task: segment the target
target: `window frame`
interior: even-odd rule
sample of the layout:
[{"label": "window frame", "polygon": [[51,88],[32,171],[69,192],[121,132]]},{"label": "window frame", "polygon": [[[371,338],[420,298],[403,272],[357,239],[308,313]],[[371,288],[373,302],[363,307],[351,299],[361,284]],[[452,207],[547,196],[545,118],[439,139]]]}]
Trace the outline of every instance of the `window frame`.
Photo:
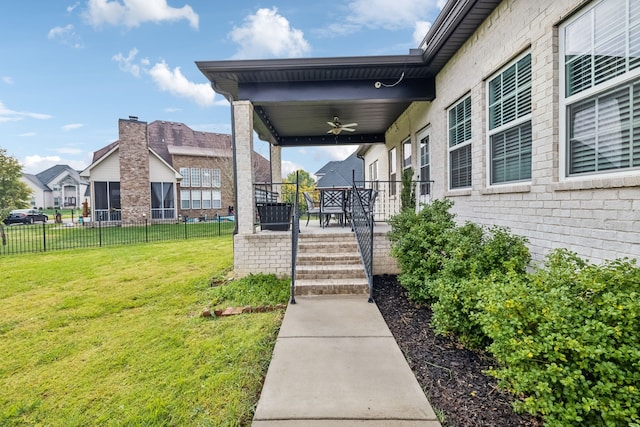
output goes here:
[{"label": "window frame", "polygon": [[[625,2],[625,23],[624,42],[625,46],[624,59],[624,71],[613,77],[599,82],[592,81],[591,86],[568,95],[566,50],[568,42],[566,32],[569,27],[584,18],[591,22],[591,31],[590,50],[594,53],[594,34],[597,30],[594,26],[597,8],[611,0],[601,0],[587,5],[558,26],[558,30],[559,50],[558,48],[559,74],[559,139],[560,143],[559,156],[559,181],[577,181],[596,178],[603,178],[607,179],[635,175],[640,171],[640,165],[598,170],[598,163],[595,159],[595,170],[571,173],[570,138],[571,124],[570,113],[571,107],[593,100],[594,102],[625,87],[632,93],[634,85],[640,85],[640,67],[637,63],[633,69],[629,61],[630,51],[630,33],[631,25],[628,6],[631,2]],[[633,109],[634,100],[631,96],[629,111],[631,118],[629,124],[630,133],[629,142],[633,144],[633,126],[634,116],[640,115],[640,109]],[[640,95],[635,101],[640,106]],[[603,136],[596,133],[597,138]]]},{"label": "window frame", "polygon": [[[533,57],[531,51],[527,50],[516,57],[507,63],[496,72],[486,79],[485,85],[487,94],[486,99],[486,153],[487,163],[486,183],[487,187],[495,187],[526,184],[531,183],[533,167],[532,153],[533,149],[533,132],[532,128],[533,120],[533,82],[532,61]],[[502,76],[511,68],[515,66],[517,80],[517,65],[529,55],[529,83],[522,88],[529,91],[529,112],[520,116],[518,106],[514,107],[514,118],[505,123],[504,121],[495,127],[491,129],[491,85],[493,81]],[[492,154],[493,148],[493,138],[499,136],[505,135],[510,132],[516,130],[519,132],[528,125],[531,138],[529,153],[529,176],[524,178],[513,179],[495,182],[494,158]],[[516,103],[519,103],[519,95],[522,89],[516,85],[515,90]],[[522,139],[519,139],[518,155],[521,160],[522,157]]]},{"label": "window frame", "polygon": [[[446,110],[447,118],[447,159],[448,181],[448,187],[450,191],[466,190],[471,189],[473,184],[472,174],[473,168],[472,145],[473,135],[472,131],[473,117],[471,94],[467,94]],[[452,153],[464,150],[462,149],[469,150],[469,181],[468,185],[454,187],[452,179],[453,175],[452,170]],[[463,120],[463,126],[468,121],[469,129],[469,137],[461,142],[451,145],[452,139],[451,137],[453,128],[451,121],[451,113],[462,105],[464,110],[464,103],[468,100],[469,104],[469,116]],[[460,125],[457,122],[455,126]]]},{"label": "window frame", "polygon": [[402,143],[402,153],[403,157],[402,164],[402,169],[404,170],[408,168],[412,167],[412,141],[411,137],[407,137]]},{"label": "window frame", "polygon": [[397,151],[395,146],[388,150],[388,167],[389,175],[388,173],[389,179],[389,192],[390,196],[395,196],[397,193]]},{"label": "window frame", "polygon": [[[431,171],[431,128],[428,126],[419,132],[416,136],[418,147],[418,177],[420,184],[418,187],[418,196],[429,196],[431,193],[431,175],[430,177]],[[423,163],[424,158],[423,153],[423,148],[426,144],[426,152],[427,164]],[[426,178],[424,177],[425,169],[426,167]]]},{"label": "window frame", "polygon": [[180,175],[181,173],[182,179],[179,186],[183,187],[190,187],[190,172],[191,174],[190,168],[186,167],[181,167],[179,170]]}]

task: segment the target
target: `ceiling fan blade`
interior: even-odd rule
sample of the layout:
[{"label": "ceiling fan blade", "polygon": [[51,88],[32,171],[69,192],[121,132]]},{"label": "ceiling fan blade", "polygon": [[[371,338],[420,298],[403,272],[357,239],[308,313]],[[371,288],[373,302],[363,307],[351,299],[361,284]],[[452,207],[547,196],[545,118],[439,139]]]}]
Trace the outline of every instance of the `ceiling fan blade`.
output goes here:
[{"label": "ceiling fan blade", "polygon": [[355,130],[355,129],[344,127],[343,126],[341,130],[350,132],[354,132]]},{"label": "ceiling fan blade", "polygon": [[339,126],[340,125],[333,122],[329,121],[326,122],[326,123],[333,127],[334,128],[335,128]]},{"label": "ceiling fan blade", "polygon": [[343,128],[347,127],[351,127],[358,126],[358,123],[351,123],[347,124],[343,124],[342,126]]}]

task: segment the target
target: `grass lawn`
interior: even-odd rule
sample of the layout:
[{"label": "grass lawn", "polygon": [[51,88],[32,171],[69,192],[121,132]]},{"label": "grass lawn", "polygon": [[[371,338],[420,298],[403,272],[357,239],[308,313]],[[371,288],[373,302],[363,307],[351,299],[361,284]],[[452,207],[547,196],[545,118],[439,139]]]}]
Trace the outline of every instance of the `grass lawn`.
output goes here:
[{"label": "grass lawn", "polygon": [[[204,318],[200,315],[207,304],[242,305],[249,290],[234,282],[238,291],[221,296],[220,290],[229,286],[211,287],[212,278],[221,277],[232,267],[232,240],[230,235],[208,239],[8,256],[0,256],[2,316],[0,320],[0,425],[84,426],[89,425],[190,425],[249,425],[281,321],[282,311],[247,314],[222,318]],[[286,283],[279,283],[280,290],[276,297],[264,296],[286,304],[288,292]]]}]

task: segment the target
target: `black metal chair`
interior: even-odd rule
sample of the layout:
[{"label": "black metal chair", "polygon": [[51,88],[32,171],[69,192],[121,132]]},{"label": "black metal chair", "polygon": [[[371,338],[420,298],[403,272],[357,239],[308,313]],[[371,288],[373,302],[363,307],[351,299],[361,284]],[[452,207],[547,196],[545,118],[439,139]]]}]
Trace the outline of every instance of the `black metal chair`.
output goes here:
[{"label": "black metal chair", "polygon": [[318,214],[320,218],[319,217],[321,225],[322,225],[322,219],[320,215],[320,207],[315,205],[313,198],[309,192],[304,192],[303,194],[304,196],[307,208],[307,221],[306,226],[308,226],[311,214]]},{"label": "black metal chair", "polygon": [[344,226],[345,208],[345,190],[341,189],[322,189],[320,195],[320,208],[321,226],[326,228],[332,215],[336,215],[338,218],[341,226]]}]

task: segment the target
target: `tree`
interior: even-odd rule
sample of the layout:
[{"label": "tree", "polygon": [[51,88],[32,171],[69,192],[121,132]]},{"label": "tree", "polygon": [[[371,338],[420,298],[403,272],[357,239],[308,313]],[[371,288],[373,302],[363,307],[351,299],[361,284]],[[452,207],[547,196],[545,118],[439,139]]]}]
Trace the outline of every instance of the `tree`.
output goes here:
[{"label": "tree", "polygon": [[[301,169],[290,173],[283,181],[284,184],[282,189],[283,201],[292,203],[294,199],[296,177],[296,173],[298,177],[299,191],[299,198],[298,203],[301,210],[306,211],[306,206],[302,193],[307,192],[312,192],[315,190],[316,182],[307,171]],[[287,185],[286,183],[289,183],[293,185]]]},{"label": "tree", "polygon": [[3,245],[7,245],[4,225],[1,221],[8,215],[11,210],[28,207],[27,201],[31,194],[31,191],[27,185],[20,180],[22,173],[22,167],[18,160],[8,155],[5,149],[0,148],[0,233]]},{"label": "tree", "polygon": [[401,210],[415,210],[416,206],[416,198],[414,185],[413,180],[413,168],[408,168],[403,171],[402,176],[402,185],[400,199],[401,197]]}]

